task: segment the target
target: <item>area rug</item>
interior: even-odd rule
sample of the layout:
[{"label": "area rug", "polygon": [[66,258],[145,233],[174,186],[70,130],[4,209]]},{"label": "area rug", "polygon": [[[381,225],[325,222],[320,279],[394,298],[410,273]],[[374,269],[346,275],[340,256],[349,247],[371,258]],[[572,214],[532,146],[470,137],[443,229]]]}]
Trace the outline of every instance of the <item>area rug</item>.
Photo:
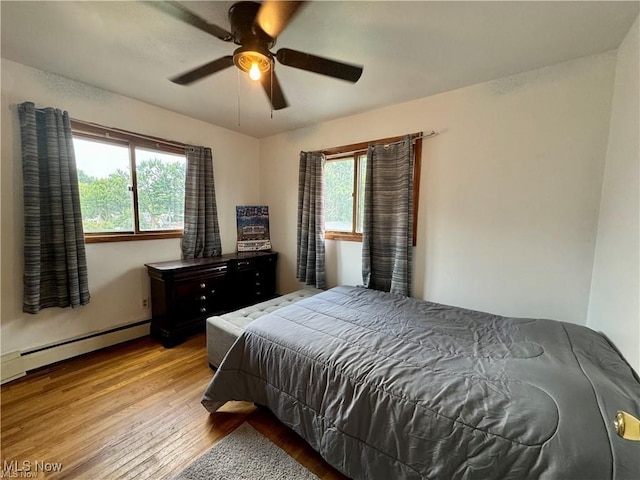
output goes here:
[{"label": "area rug", "polygon": [[247,423],[245,422],[224,438],[211,449],[200,457],[178,475],[174,480],[317,480],[317,477]]}]

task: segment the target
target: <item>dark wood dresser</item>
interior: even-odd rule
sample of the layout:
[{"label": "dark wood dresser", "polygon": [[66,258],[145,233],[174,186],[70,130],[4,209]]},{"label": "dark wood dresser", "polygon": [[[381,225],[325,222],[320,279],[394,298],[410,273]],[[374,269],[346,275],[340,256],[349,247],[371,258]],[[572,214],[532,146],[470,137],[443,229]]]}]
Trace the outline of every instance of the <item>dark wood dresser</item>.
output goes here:
[{"label": "dark wood dresser", "polygon": [[156,338],[166,347],[172,347],[183,341],[189,336],[204,330],[205,321],[207,317],[220,314],[275,297],[277,252],[268,251],[230,254],[214,257],[185,260],[178,260],[145,264],[150,278],[152,315],[151,326],[151,335]]}]

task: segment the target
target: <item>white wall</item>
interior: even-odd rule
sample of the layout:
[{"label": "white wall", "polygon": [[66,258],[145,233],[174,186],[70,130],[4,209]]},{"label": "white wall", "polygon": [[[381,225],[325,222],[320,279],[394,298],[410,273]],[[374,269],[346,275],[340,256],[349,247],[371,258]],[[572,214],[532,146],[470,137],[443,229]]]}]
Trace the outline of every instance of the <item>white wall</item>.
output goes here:
[{"label": "white wall", "polygon": [[[300,287],[295,277],[298,158],[300,150],[314,150],[418,131],[438,130],[440,136],[424,141],[414,291],[415,297],[508,315],[552,318],[585,324],[589,305],[589,325],[606,333],[618,343],[633,364],[634,338],[640,341],[637,313],[637,273],[619,266],[608,270],[610,255],[623,248],[623,257],[633,262],[634,239],[621,240],[616,232],[636,233],[635,248],[637,266],[637,183],[637,125],[633,123],[633,100],[637,103],[637,37],[637,21],[619,52],[613,117],[610,110],[616,64],[616,53],[596,55],[267,138],[260,141],[168,111],[2,59],[1,270],[2,353],[33,348],[149,318],[150,312],[141,308],[140,301],[149,289],[143,263],[180,257],[179,239],[87,245],[92,303],[80,309],[48,309],[35,316],[21,314],[22,278],[22,181],[15,105],[24,101],[68,110],[72,117],[170,139],[212,147],[224,252],[235,250],[235,205],[254,203],[270,205],[273,247],[279,252],[279,291],[285,293]],[[360,243],[327,242],[329,284],[360,284]],[[612,290],[605,287],[623,271],[630,282],[617,282],[628,290],[623,299],[607,302]],[[612,305],[625,313],[625,321],[613,322],[601,312]],[[636,210],[618,197],[627,179]],[[600,199],[605,156],[607,168],[602,205]],[[617,208],[636,220],[621,223]],[[635,146],[635,168],[625,152]],[[625,342],[624,332],[635,327],[634,336]],[[612,131],[607,152],[610,115]]]},{"label": "white wall", "polygon": [[604,332],[619,348],[636,371],[640,373],[640,309],[639,305],[640,289],[639,271],[640,267],[639,245],[640,199],[639,189],[640,175],[640,100],[639,96],[640,74],[640,46],[639,21],[637,19],[618,50],[610,130],[603,186],[587,325],[592,328]]},{"label": "white wall", "polygon": [[[413,296],[433,301],[514,316],[544,317],[584,324],[586,320],[602,180],[608,132],[615,64],[615,52],[592,56],[370,112],[263,139],[260,143],[260,170],[261,202],[270,205],[273,246],[280,252],[279,269],[280,291],[285,292],[299,288],[295,276],[297,185],[299,152],[326,148],[419,131],[439,131],[438,137],[424,141]],[[328,242],[328,275],[330,284],[361,283],[359,245],[346,242]]]},{"label": "white wall", "polygon": [[90,305],[75,309],[46,309],[35,316],[22,313],[22,287],[23,203],[21,157],[16,105],[31,100],[38,107],[53,107],[65,110],[74,118],[186,143],[212,147],[218,209],[224,254],[235,251],[236,232],[235,205],[254,204],[258,201],[258,140],[141,102],[6,60],[2,61],[1,107],[2,133],[2,163],[1,184],[2,240],[1,349],[3,353],[30,349],[150,318],[150,310],[141,308],[142,297],[148,296],[149,285],[144,263],[180,258],[180,239],[93,244],[86,245],[91,299]]}]

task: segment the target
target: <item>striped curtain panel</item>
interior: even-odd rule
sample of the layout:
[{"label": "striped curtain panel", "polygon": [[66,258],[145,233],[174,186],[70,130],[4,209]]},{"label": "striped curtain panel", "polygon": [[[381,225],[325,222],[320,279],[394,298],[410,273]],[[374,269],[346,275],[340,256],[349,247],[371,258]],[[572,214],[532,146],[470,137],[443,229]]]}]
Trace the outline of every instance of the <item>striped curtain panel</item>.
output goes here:
[{"label": "striped curtain panel", "polygon": [[72,136],[68,113],[52,108],[36,109],[33,103],[26,102],[18,106],[21,139],[24,191],[24,284],[23,311],[34,315],[42,309],[52,307],[77,307],[89,303],[88,277],[78,183]]},{"label": "striped curtain panel", "polygon": [[181,245],[183,259],[189,259],[215,256],[221,254],[221,243],[217,212],[213,170],[212,151],[209,147],[189,146],[185,149],[187,161],[187,167],[185,183],[185,202],[184,231]]},{"label": "striped curtain panel", "polygon": [[325,158],[324,154],[316,152],[300,152],[298,206],[297,241],[297,280],[320,289],[326,289],[324,226],[324,164]]},{"label": "striped curtain panel", "polygon": [[369,146],[367,154],[363,220],[363,248],[362,253],[363,283],[369,288],[409,296],[411,292],[413,227],[413,144],[409,135],[404,140],[386,146],[382,145]]}]

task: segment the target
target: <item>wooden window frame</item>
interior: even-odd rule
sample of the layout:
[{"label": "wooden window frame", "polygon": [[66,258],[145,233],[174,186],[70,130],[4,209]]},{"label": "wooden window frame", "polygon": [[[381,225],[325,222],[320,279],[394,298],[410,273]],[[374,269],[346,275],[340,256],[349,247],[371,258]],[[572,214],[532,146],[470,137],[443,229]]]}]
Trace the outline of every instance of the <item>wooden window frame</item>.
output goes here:
[{"label": "wooden window frame", "polygon": [[95,243],[179,238],[183,237],[183,229],[164,230],[151,232],[140,231],[139,221],[135,150],[137,148],[149,149],[172,154],[185,155],[185,144],[171,141],[160,138],[143,135],[115,128],[107,127],[74,119],[70,119],[71,127],[73,137],[128,147],[130,159],[132,189],[134,206],[134,230],[122,232],[84,232],[85,243]]},{"label": "wooden window frame", "polygon": [[[352,232],[325,231],[325,239],[332,240],[338,240],[362,242],[362,233],[355,232],[357,220],[359,191],[358,190],[358,163],[357,159],[362,153],[366,155],[368,147],[371,145],[392,143],[402,141],[406,136],[397,136],[359,143],[326,149],[321,152],[326,156],[331,156],[326,162],[348,158],[354,158],[354,203],[352,227]],[[418,211],[422,148],[423,132],[410,134],[414,144],[413,155],[414,153],[413,169],[413,246],[416,246],[417,236]]]},{"label": "wooden window frame", "polygon": [[352,231],[350,232],[325,230],[325,239],[351,241],[362,241],[362,233],[357,232],[357,219],[360,206],[359,203],[359,185],[360,177],[359,160],[362,155],[366,156],[367,150],[365,149],[356,151],[350,150],[346,150],[344,155],[338,154],[332,154],[332,158],[325,161],[328,162],[339,161],[347,159],[353,161],[353,176],[352,207]]}]

